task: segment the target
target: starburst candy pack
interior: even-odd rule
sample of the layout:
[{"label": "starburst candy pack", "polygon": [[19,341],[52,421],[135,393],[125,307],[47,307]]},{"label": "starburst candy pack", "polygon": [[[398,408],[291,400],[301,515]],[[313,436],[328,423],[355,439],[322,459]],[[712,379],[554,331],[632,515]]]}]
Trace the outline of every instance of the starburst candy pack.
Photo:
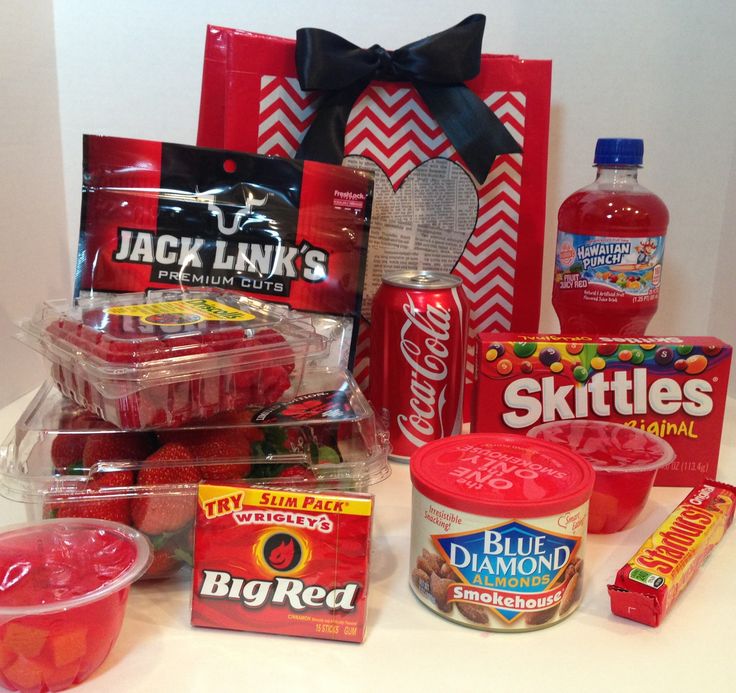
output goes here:
[{"label": "starburst candy pack", "polygon": [[191,623],[198,626],[359,642],[364,640],[373,496],[362,494],[313,493],[261,488],[238,484],[201,484],[199,488],[195,544]]},{"label": "starburst candy pack", "polygon": [[[714,337],[613,337],[574,335],[532,335],[487,333],[478,337],[472,424],[472,431],[527,433],[531,428],[547,422],[581,419],[618,423],[644,430],[666,440],[675,451],[675,459],[657,472],[656,484],[663,486],[694,486],[706,478],[716,476],[732,348]],[[602,448],[597,453],[605,457],[613,452]],[[635,450],[620,450],[621,454],[636,454]],[[595,443],[587,440],[588,449]]]}]

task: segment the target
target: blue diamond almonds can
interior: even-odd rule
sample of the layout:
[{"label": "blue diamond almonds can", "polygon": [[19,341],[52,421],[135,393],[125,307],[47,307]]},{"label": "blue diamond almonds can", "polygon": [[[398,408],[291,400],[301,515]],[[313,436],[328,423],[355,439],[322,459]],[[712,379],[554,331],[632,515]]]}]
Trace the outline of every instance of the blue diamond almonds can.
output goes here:
[{"label": "blue diamond almonds can", "polygon": [[449,437],[429,444],[414,452],[409,466],[413,485],[410,584],[419,601],[439,615],[460,624],[490,631],[523,631],[546,627],[562,620],[575,611],[582,596],[589,499],[593,490],[594,472],[587,461],[564,447],[510,434],[473,434]]}]

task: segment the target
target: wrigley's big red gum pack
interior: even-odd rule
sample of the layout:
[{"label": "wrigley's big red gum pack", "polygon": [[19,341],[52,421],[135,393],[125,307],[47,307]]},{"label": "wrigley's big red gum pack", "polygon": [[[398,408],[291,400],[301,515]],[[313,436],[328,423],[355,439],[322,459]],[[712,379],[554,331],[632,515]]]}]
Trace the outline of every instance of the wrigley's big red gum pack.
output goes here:
[{"label": "wrigley's big red gum pack", "polygon": [[611,337],[576,335],[535,335],[486,333],[478,337],[473,408],[471,427],[473,431],[525,433],[531,428],[546,422],[577,419],[603,420],[643,429],[668,441],[676,453],[676,459],[657,473],[656,485],[665,486],[693,486],[716,475],[732,351],[730,346],[713,337]]},{"label": "wrigley's big red gum pack", "polygon": [[198,626],[359,642],[364,639],[373,498],[364,494],[318,493],[251,487],[241,483],[223,485],[204,483],[199,486],[195,541],[192,610],[191,623]]}]

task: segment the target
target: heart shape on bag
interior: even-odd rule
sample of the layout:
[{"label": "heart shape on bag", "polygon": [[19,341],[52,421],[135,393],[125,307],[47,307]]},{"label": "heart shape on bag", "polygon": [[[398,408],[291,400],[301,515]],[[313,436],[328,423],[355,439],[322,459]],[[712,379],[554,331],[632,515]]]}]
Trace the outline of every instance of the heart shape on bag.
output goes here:
[{"label": "heart shape on bag", "polygon": [[471,177],[459,164],[444,158],[431,159],[422,163],[403,178],[395,190],[391,182],[379,165],[364,156],[349,156],[344,159],[344,165],[373,172],[375,181],[362,311],[362,316],[369,321],[373,297],[380,285],[382,276],[389,271],[417,268],[449,273],[455,268],[475,228],[478,212],[478,193]]}]

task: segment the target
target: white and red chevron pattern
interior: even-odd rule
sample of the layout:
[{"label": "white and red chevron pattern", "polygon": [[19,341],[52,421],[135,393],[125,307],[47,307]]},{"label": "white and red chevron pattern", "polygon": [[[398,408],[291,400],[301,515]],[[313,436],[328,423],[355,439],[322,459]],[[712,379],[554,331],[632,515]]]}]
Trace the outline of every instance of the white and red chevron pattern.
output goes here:
[{"label": "white and red chevron pattern", "polygon": [[261,76],[261,83],[257,149],[257,153],[291,158],[295,155],[302,138],[313,118],[317,100],[313,95],[301,90],[297,78],[278,78],[271,76]]},{"label": "white and red chevron pattern", "polygon": [[[472,332],[509,330],[514,308],[514,283],[517,255],[523,154],[498,156],[486,181],[477,187],[479,206],[475,229],[455,266],[455,272],[463,278],[471,308],[470,323]],[[439,157],[460,161],[455,150],[413,89],[393,84],[371,84],[353,106],[346,130],[345,155],[362,155],[374,161],[383,169],[396,190],[407,175],[422,162]],[[264,76],[261,83],[258,153],[293,157],[317,107],[314,98],[300,89],[296,80]],[[484,95],[484,102],[501,120],[518,142],[523,146],[526,99],[524,93],[503,91]],[[361,328],[355,376],[367,376],[365,357],[368,346],[366,331]]]}]

